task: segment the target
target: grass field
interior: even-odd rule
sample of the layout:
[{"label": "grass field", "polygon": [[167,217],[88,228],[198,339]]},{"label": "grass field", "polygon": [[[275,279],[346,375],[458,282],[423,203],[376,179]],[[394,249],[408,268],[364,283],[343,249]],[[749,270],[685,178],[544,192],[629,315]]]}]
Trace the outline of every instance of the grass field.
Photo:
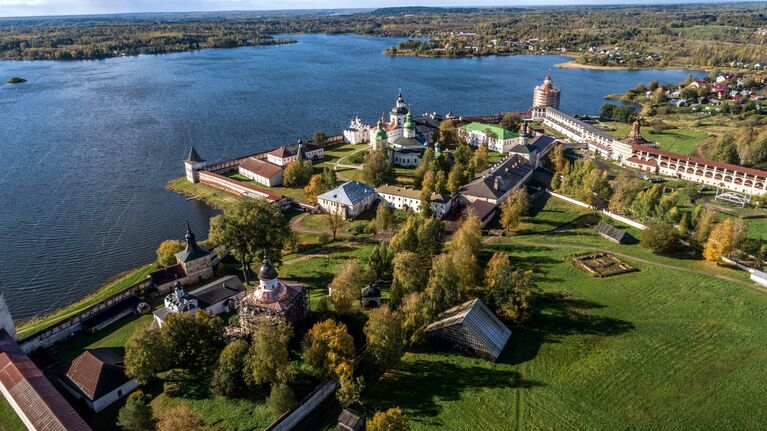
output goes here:
[{"label": "grass field", "polygon": [[[698,130],[680,129],[669,129],[665,130],[661,133],[653,133],[652,127],[642,127],[642,136],[651,141],[656,142],[665,150],[683,154],[693,154],[695,146],[707,137],[706,133]],[[608,132],[620,140],[627,137],[631,130],[632,125],[618,122],[605,122],[616,130]]]},{"label": "grass field", "polygon": [[73,304],[58,310],[48,315],[37,318],[23,324],[18,327],[18,337],[21,339],[36,332],[59,322],[108,297],[126,289],[136,283],[145,279],[150,272],[154,269],[154,264],[149,264],[124,274],[100,288],[93,294]]},{"label": "grass field", "polygon": [[[370,408],[379,409],[399,405],[406,411],[415,430],[438,429],[461,430],[568,429],[759,429],[767,418],[760,395],[767,381],[761,367],[767,356],[767,336],[762,329],[767,323],[767,295],[746,286],[744,273],[698,261],[654,256],[638,245],[620,246],[601,239],[590,229],[583,228],[551,234],[516,235],[487,248],[487,252],[504,251],[517,266],[534,270],[541,292],[532,303],[536,314],[523,326],[510,326],[514,334],[500,362],[495,364],[453,352],[427,347],[408,353],[399,367],[388,373],[364,395]],[[583,252],[584,247],[619,251],[639,272],[600,279],[591,278],[564,260],[567,255]],[[544,211],[538,217],[567,218],[559,212]],[[730,277],[733,281],[715,278]]]},{"label": "grass field", "polygon": [[27,431],[26,427],[16,414],[13,409],[4,397],[0,396],[0,431]]},{"label": "grass field", "polygon": [[170,190],[188,197],[192,197],[203,201],[209,205],[221,211],[225,211],[233,207],[240,200],[237,196],[204,184],[197,184],[187,181],[185,177],[179,177],[167,183],[166,187]]}]

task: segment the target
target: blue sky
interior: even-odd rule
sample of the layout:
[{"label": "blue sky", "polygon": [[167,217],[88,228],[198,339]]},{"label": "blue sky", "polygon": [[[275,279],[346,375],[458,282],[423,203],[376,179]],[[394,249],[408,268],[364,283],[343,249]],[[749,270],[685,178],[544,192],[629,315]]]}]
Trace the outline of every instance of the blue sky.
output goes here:
[{"label": "blue sky", "polygon": [[[287,1],[275,0],[0,0],[0,16],[66,15],[77,14],[95,14],[141,12],[206,11],[242,10],[307,9],[334,8],[358,8],[415,5],[416,6],[469,6],[518,5],[601,4],[650,3],[667,2],[663,0],[515,0],[508,1],[490,0],[361,0],[291,0]],[[672,1],[678,3],[700,2],[702,0]]]}]

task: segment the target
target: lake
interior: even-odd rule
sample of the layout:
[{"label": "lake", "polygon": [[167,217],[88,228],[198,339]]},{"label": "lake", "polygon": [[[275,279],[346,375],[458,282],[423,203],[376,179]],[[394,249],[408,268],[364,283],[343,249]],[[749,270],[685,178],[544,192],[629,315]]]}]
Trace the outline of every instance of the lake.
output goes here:
[{"label": "lake", "polygon": [[217,212],[201,203],[188,200],[164,189],[165,182],[183,174],[182,160],[192,145],[210,162],[294,142],[300,137],[309,138],[317,130],[338,134],[357,115],[369,121],[392,109],[398,87],[415,113],[454,111],[458,116],[528,110],[534,88],[551,68],[554,84],[562,89],[562,111],[574,114],[596,114],[606,94],[622,92],[642,81],[681,82],[689,72],[676,70],[608,71],[552,68],[566,57],[533,55],[468,59],[428,59],[384,56],[380,53],[398,40],[353,36],[297,35],[299,43],[279,46],[215,49],[184,53],[71,62],[0,62],[0,80],[19,75],[29,81],[20,85],[0,85],[0,234],[3,241],[0,286],[16,319],[50,311],[84,296],[116,274],[154,260],[154,250],[163,239],[183,239],[187,219],[200,239],[206,236],[209,218]]}]

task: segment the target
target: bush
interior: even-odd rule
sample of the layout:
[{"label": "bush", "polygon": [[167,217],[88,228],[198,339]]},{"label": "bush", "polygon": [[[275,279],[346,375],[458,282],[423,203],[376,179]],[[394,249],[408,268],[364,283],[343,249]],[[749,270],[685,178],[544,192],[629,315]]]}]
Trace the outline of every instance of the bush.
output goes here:
[{"label": "bush", "polygon": [[356,236],[356,235],[360,235],[367,232],[369,223],[360,223],[352,226],[350,230],[350,233]]},{"label": "bush", "polygon": [[291,409],[295,406],[296,402],[295,396],[293,391],[287,384],[276,384],[271,387],[271,392],[267,400],[267,406],[274,415],[280,415]]},{"label": "bush", "polygon": [[642,232],[640,243],[643,247],[651,249],[656,254],[667,254],[676,250],[679,246],[680,234],[676,228],[666,224],[656,224],[658,223],[649,225],[647,229]]},{"label": "bush", "polygon": [[148,405],[143,392],[139,390],[128,396],[126,403],[119,411],[117,424],[123,429],[127,431],[150,431],[154,429],[151,409]]},{"label": "bush", "polygon": [[326,233],[323,232],[318,235],[318,240],[319,244],[324,245],[330,243],[332,238],[330,234]]}]

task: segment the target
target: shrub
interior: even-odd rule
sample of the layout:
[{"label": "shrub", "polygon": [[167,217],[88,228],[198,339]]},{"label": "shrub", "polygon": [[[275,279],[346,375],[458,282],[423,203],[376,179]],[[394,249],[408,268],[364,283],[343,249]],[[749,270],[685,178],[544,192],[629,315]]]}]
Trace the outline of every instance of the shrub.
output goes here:
[{"label": "shrub", "polygon": [[280,415],[291,409],[295,406],[296,402],[295,396],[293,391],[287,384],[273,384],[271,390],[271,392],[267,400],[267,406],[274,415]]}]

